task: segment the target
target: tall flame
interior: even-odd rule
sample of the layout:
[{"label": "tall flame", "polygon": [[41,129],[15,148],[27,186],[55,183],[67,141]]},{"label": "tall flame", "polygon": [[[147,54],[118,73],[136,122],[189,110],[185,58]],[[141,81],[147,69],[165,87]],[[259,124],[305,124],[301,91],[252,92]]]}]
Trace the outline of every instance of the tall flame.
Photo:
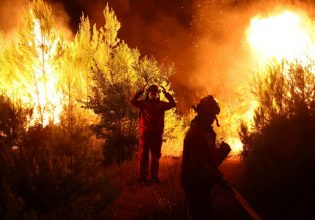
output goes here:
[{"label": "tall flame", "polygon": [[[282,62],[284,60],[291,62],[297,61],[303,64],[306,64],[310,61],[314,60],[315,56],[315,29],[312,20],[306,15],[301,13],[285,10],[284,11],[265,17],[258,15],[252,18],[249,26],[246,31],[249,47],[253,56],[254,65],[259,67],[264,71],[269,62],[274,59],[278,62]],[[246,103],[248,111],[240,116],[244,122],[248,124],[250,129],[252,126],[252,121],[255,109],[259,106],[256,100],[247,100]],[[233,152],[237,153],[242,150],[243,146],[238,137],[231,135],[227,142],[231,144]]]},{"label": "tall flame", "polygon": [[62,93],[57,91],[57,87],[58,79],[53,67],[52,58],[56,53],[57,41],[50,39],[46,37],[42,33],[40,20],[34,18],[34,28],[33,32],[35,40],[35,46],[38,57],[38,62],[36,66],[35,65],[34,77],[36,89],[35,93],[31,94],[32,98],[35,103],[35,106],[33,116],[33,121],[40,121],[43,125],[47,125],[51,121],[54,123],[60,123],[60,115],[62,111]]},{"label": "tall flame", "polygon": [[305,15],[290,11],[284,11],[276,15],[265,17],[257,16],[251,19],[249,27],[247,31],[247,38],[255,56],[260,64],[265,64],[268,60],[273,59],[280,61],[284,59],[289,61],[293,61],[297,60],[301,62],[306,62],[310,57],[314,57],[315,53],[314,38],[315,31],[313,25],[313,23],[309,17]]}]

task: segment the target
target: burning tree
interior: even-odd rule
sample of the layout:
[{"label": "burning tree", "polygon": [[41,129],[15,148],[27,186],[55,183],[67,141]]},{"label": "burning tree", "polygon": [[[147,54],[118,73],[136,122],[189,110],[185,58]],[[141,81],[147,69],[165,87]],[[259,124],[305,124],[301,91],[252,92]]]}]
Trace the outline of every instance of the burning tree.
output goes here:
[{"label": "burning tree", "polygon": [[[1,178],[0,189],[0,216],[6,219],[16,218],[23,219],[45,218],[50,215],[54,218],[75,218],[77,211],[73,212],[77,207],[72,205],[74,200],[79,198],[83,189],[96,189],[95,181],[103,181],[90,175],[102,161],[102,156],[98,149],[98,144],[89,128],[89,123],[94,120],[87,111],[77,107],[81,105],[75,99],[87,97],[89,72],[83,68],[85,61],[91,62],[93,53],[89,53],[80,61],[82,47],[79,40],[68,42],[62,39],[61,33],[56,30],[51,8],[41,0],[35,0],[28,6],[16,38],[8,45],[1,44],[2,48],[0,56],[1,65],[0,86],[4,94],[0,96],[1,109],[0,114],[0,174]],[[90,43],[93,39],[83,39],[84,43]],[[80,33],[76,37],[81,38]],[[78,63],[82,64],[75,68]],[[89,59],[84,59],[89,55]]]},{"label": "burning tree", "polygon": [[[253,56],[260,65],[261,69],[255,78],[251,86],[252,94],[257,105],[254,109],[254,116],[251,125],[242,124],[240,128],[240,136],[244,146],[243,156],[247,178],[247,191],[256,193],[252,196],[258,206],[264,209],[262,212],[273,214],[265,217],[274,219],[281,218],[285,215],[291,218],[302,218],[307,216],[312,207],[313,187],[315,181],[313,157],[315,153],[315,141],[312,135],[315,131],[314,122],[315,88],[314,59],[314,28],[312,19],[304,12],[296,10],[279,10],[268,16],[255,16],[251,21],[247,33],[248,40]],[[278,207],[276,213],[265,205]]]},{"label": "burning tree", "polygon": [[60,91],[57,87],[58,81],[58,77],[55,73],[56,69],[56,61],[60,59],[61,41],[57,36],[53,26],[53,18],[51,9],[41,1],[33,1],[30,6],[30,10],[24,16],[24,22],[20,29],[16,39],[11,45],[5,48],[1,61],[1,88],[6,89],[10,96],[20,99],[24,104],[28,105],[34,109],[32,118],[34,122],[39,122],[45,125],[49,123],[49,121],[58,122],[62,107],[62,95]]},{"label": "burning tree", "polygon": [[[135,113],[127,103],[129,96],[141,85],[155,82],[169,88],[167,81],[168,75],[172,72],[171,68],[160,66],[153,58],[141,57],[139,51],[129,48],[127,44],[119,40],[117,36],[120,25],[112,10],[107,6],[104,11],[105,26],[100,28],[91,25],[89,19],[83,16],[78,32],[72,41],[64,40],[61,32],[56,29],[52,9],[41,0],[33,0],[29,6],[24,16],[24,21],[20,27],[17,37],[8,45],[2,45],[3,49],[0,55],[1,70],[0,79],[0,86],[11,99],[21,100],[23,107],[33,108],[32,114],[29,118],[29,127],[37,123],[45,126],[49,124],[60,124],[73,137],[75,128],[84,122],[90,125],[97,122],[96,115],[100,115],[101,120],[114,120],[112,114],[102,115],[95,107],[96,100],[107,106],[108,111],[112,111],[120,102],[123,107],[119,120],[124,121],[120,129],[114,131],[111,123],[103,124],[107,131],[111,130],[113,134],[121,134],[125,132],[126,119],[130,125],[127,130],[135,134]],[[182,126],[174,111],[167,115],[167,134],[177,132]],[[94,110],[94,112],[81,108],[82,102],[89,103],[88,107]],[[100,129],[96,129],[98,135],[105,138]],[[105,99],[98,97],[98,90],[102,92]],[[120,87],[120,91],[111,89]],[[167,135],[173,137],[178,135]],[[175,119],[178,123],[173,123]],[[99,123],[96,128],[103,123]],[[106,141],[110,140],[107,136]]]},{"label": "burning tree", "polygon": [[[248,178],[249,188],[256,192],[256,202],[265,202],[270,199],[271,193],[279,209],[293,204],[285,204],[291,198],[289,203],[294,202],[297,214],[308,208],[313,194],[311,193],[315,180],[313,157],[315,154],[315,141],[313,135],[315,131],[315,91],[315,86],[314,63],[307,66],[298,63],[286,63],[278,64],[269,67],[263,77],[257,77],[253,87],[253,93],[259,104],[258,108],[255,110],[253,127],[249,129],[243,123],[240,134],[244,147],[243,151],[246,171]],[[303,198],[304,202],[297,205],[295,201],[299,201]]]}]

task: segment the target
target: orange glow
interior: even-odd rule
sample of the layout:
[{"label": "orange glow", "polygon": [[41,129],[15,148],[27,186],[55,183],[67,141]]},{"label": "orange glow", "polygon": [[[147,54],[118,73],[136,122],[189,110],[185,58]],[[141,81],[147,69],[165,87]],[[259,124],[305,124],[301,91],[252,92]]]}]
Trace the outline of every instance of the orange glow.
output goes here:
[{"label": "orange glow", "polygon": [[230,145],[231,149],[231,155],[237,155],[237,154],[241,153],[241,152],[243,149],[243,144],[239,138],[235,137],[236,138],[229,138],[225,141]]},{"label": "orange glow", "polygon": [[36,89],[37,91],[31,95],[32,99],[35,103],[34,113],[32,121],[40,121],[43,125],[47,125],[50,121],[54,123],[60,123],[60,115],[62,111],[62,93],[57,91],[57,84],[58,80],[57,75],[54,71],[52,63],[52,57],[56,54],[57,41],[45,37],[42,33],[40,21],[38,19],[34,19],[34,28],[35,46],[38,57],[38,62],[35,68],[35,79],[37,82]]},{"label": "orange glow", "polygon": [[[305,14],[286,10],[275,13],[269,16],[265,16],[258,15],[252,18],[246,31],[247,39],[255,67],[257,64],[262,73],[270,63],[270,61],[275,59],[278,62],[285,60],[289,62],[293,62],[297,61],[306,64],[315,57],[315,29],[312,20]],[[251,128],[255,109],[258,107],[258,103],[254,100],[247,99],[244,104],[247,110],[241,113],[237,113],[234,119],[231,117],[232,124],[237,123],[241,120],[247,124],[249,129]],[[242,142],[239,139],[238,134],[231,132],[226,141],[231,145],[232,150],[232,154],[237,154],[241,152],[243,148]],[[230,130],[238,130],[238,128],[234,128]]]},{"label": "orange glow", "polygon": [[[23,62],[19,63],[21,58],[15,57],[13,62],[9,51],[12,47],[6,48],[6,55],[2,61],[3,63],[2,70],[4,74],[1,75],[1,88],[11,97],[20,101],[24,107],[29,107],[33,109],[32,115],[28,122],[32,125],[38,122],[44,126],[50,123],[58,124],[60,121],[60,117],[65,101],[65,97],[60,88],[60,83],[62,83],[59,78],[60,74],[57,72],[55,60],[59,40],[57,35],[51,30],[45,30],[42,26],[40,20],[36,18],[34,14],[30,11],[32,17],[30,23],[31,29],[28,35],[24,34],[26,41],[26,45],[22,44],[21,48],[18,48],[19,52],[23,49],[28,52],[23,53]],[[14,63],[14,65],[10,67],[10,63]],[[16,56],[16,50],[13,54]]]},{"label": "orange glow", "polygon": [[251,19],[249,27],[247,31],[247,39],[252,49],[254,55],[260,64],[264,64],[271,59],[275,59],[278,61],[284,60],[293,61],[297,60],[301,62],[306,62],[309,57],[314,57],[315,53],[314,40],[314,35],[315,31],[310,18],[305,15],[290,11],[283,11],[282,13],[267,17],[256,16]]}]

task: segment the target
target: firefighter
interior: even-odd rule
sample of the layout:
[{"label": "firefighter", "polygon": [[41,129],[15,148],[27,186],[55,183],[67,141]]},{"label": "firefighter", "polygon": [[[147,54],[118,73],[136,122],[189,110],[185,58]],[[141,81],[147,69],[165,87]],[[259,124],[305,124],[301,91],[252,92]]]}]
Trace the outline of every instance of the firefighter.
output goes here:
[{"label": "firefighter", "polygon": [[[159,87],[156,85],[151,85],[147,90],[145,99],[139,100],[140,96],[144,93],[144,88],[136,93],[131,100],[131,104],[140,109],[139,116],[139,145],[140,167],[140,173],[139,182],[144,183],[160,183],[158,176],[159,168],[159,160],[161,156],[161,152],[162,138],[164,130],[164,112],[176,106],[175,101],[171,94],[167,92],[163,86],[162,91],[168,102],[161,101],[159,95]],[[147,179],[149,174],[149,154],[151,155],[150,174],[149,179]]]},{"label": "firefighter", "polygon": [[212,219],[211,189],[215,182],[220,179],[221,175],[217,168],[218,163],[217,162],[215,142],[216,144],[216,135],[211,124],[216,120],[218,126],[218,121],[216,116],[220,111],[219,105],[213,96],[208,96],[200,100],[199,104],[194,108],[197,114],[191,122],[190,127],[185,136],[182,159],[181,182],[189,208],[193,220],[200,219]]}]

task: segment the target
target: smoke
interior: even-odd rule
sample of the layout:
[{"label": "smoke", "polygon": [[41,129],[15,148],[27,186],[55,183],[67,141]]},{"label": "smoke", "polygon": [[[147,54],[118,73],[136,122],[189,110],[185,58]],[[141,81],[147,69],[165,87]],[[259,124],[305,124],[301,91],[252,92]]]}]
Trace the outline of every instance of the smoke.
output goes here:
[{"label": "smoke", "polygon": [[[314,6],[313,3],[297,1],[232,1],[210,1],[200,0],[195,2],[193,10],[194,16],[192,21],[194,38],[186,54],[182,54],[183,60],[187,60],[192,59],[183,76],[178,75],[177,80],[182,84],[186,82],[185,86],[187,90],[194,94],[190,102],[195,102],[200,98],[199,95],[212,94],[225,102],[232,102],[236,103],[238,98],[243,98],[250,93],[250,84],[254,73],[258,72],[257,65],[257,61],[251,52],[250,46],[247,40],[246,31],[249,26],[251,18],[258,15],[266,16],[277,11],[288,9],[295,10],[300,10],[312,15]],[[192,104],[188,102],[188,107]]]},{"label": "smoke", "polygon": [[52,8],[52,12],[54,17],[54,28],[55,28],[62,33],[63,33],[63,37],[67,40],[69,40],[73,38],[74,34],[73,30],[71,28],[71,20],[63,4],[62,3],[54,2],[49,2],[49,4]]},{"label": "smoke", "polygon": [[4,43],[6,43],[7,39],[12,37],[15,33],[18,25],[21,21],[21,16],[17,16],[22,14],[28,2],[27,0],[4,0],[0,1],[0,30],[3,35]]},{"label": "smoke", "polygon": [[122,27],[119,33],[119,37],[128,43],[129,46],[140,50],[142,54],[155,57],[161,63],[169,65],[173,63],[175,72],[171,79],[172,87],[175,91],[176,96],[180,109],[184,109],[186,105],[186,101],[190,97],[194,96],[194,92],[190,92],[190,76],[193,70],[194,55],[192,49],[192,43],[195,34],[193,28],[194,4],[192,0],[176,0],[172,1],[166,0],[137,1],[113,0],[108,3],[115,11],[122,24]]},{"label": "smoke", "polygon": [[[255,70],[255,66],[246,38],[246,30],[252,17],[258,14],[265,14],[278,8],[293,7],[309,11],[309,6],[313,6],[312,1],[278,1],[228,0],[224,1],[218,0],[172,0],[139,0],[135,1],[127,0],[96,0],[92,1],[86,0],[46,0],[52,5],[58,27],[62,28],[71,36],[70,26],[74,34],[77,30],[82,13],[88,16],[92,22],[100,26],[104,25],[103,9],[107,3],[113,8],[122,26],[118,36],[133,48],[138,48],[142,54],[155,57],[160,62],[166,64],[174,63],[175,73],[171,78],[172,87],[175,91],[178,104],[182,111],[188,110],[193,103],[194,105],[203,94],[213,94],[224,100],[234,99],[242,86],[249,84],[248,80]],[[0,29],[6,33],[10,33],[17,25],[21,16],[16,16],[12,20],[12,15],[19,15],[29,1],[25,0],[2,0],[0,4]]]},{"label": "smoke", "polygon": [[79,19],[83,11],[89,18],[92,23],[96,23],[97,26],[102,26],[104,23],[103,10],[107,2],[110,7],[114,9],[115,13],[122,25],[118,37],[123,40],[131,47],[140,49],[141,54],[155,57],[160,63],[169,64],[174,64],[175,68],[175,74],[171,77],[172,86],[177,95],[179,102],[183,96],[182,94],[186,93],[189,95],[194,93],[189,93],[190,87],[186,83],[185,78],[190,75],[191,65],[194,59],[193,54],[191,54],[191,45],[194,35],[192,31],[193,5],[193,0],[176,0],[172,1],[166,0],[139,0],[135,1],[127,0],[110,0],[106,1],[100,0],[91,1],[85,0],[60,0],[64,5],[71,18],[71,24],[74,31],[77,30]]},{"label": "smoke", "polygon": [[174,1],[162,0],[152,0],[148,1],[144,0],[135,1],[127,0],[113,0],[103,1],[101,0],[92,2],[85,0],[80,0],[78,4],[82,7],[92,22],[100,26],[104,24],[104,18],[102,12],[107,2],[111,8],[113,8],[122,26],[119,32],[119,37],[126,42],[130,47],[139,49],[144,55],[153,56],[161,62],[168,64],[179,61],[181,56],[178,52],[186,50],[192,38],[191,28],[192,14],[192,0],[178,0]]},{"label": "smoke", "polygon": [[[4,44],[11,42],[15,38],[17,33],[20,26],[23,21],[24,15],[31,1],[29,0],[0,0],[0,31],[3,36]],[[48,2],[52,8],[53,14],[55,18],[55,28],[63,32],[63,36],[67,39],[70,39],[74,36],[70,27],[70,21],[69,17],[66,12],[64,6],[60,3]]]},{"label": "smoke", "polygon": [[161,63],[170,64],[174,63],[175,73],[170,79],[181,111],[189,110],[191,105],[196,103],[201,96],[207,94],[213,94],[222,99],[227,100],[235,99],[239,90],[245,85],[249,84],[250,77],[255,71],[255,67],[246,38],[246,30],[252,17],[258,14],[266,14],[278,8],[292,7],[305,9],[310,6],[312,1],[278,1],[228,0],[224,1],[218,0],[172,0],[139,0],[135,1],[127,0],[97,0],[93,1],[85,0],[61,0],[71,18],[72,29],[76,31],[82,11],[89,16],[91,22],[100,26],[104,24],[103,9],[107,3],[113,8],[122,26],[118,36],[127,43],[130,47],[139,49],[142,54],[155,57]]},{"label": "smoke", "polygon": [[214,95],[224,99],[235,98],[234,94],[238,87],[246,83],[247,75],[251,72],[250,65],[250,55],[248,46],[246,40],[246,28],[252,15],[252,10],[248,4],[242,3],[236,4],[235,1],[212,1],[205,3],[206,2],[195,4],[196,17],[194,21],[194,26],[196,34],[194,45],[195,56],[192,79],[195,83],[190,88],[194,90],[198,89]]}]

